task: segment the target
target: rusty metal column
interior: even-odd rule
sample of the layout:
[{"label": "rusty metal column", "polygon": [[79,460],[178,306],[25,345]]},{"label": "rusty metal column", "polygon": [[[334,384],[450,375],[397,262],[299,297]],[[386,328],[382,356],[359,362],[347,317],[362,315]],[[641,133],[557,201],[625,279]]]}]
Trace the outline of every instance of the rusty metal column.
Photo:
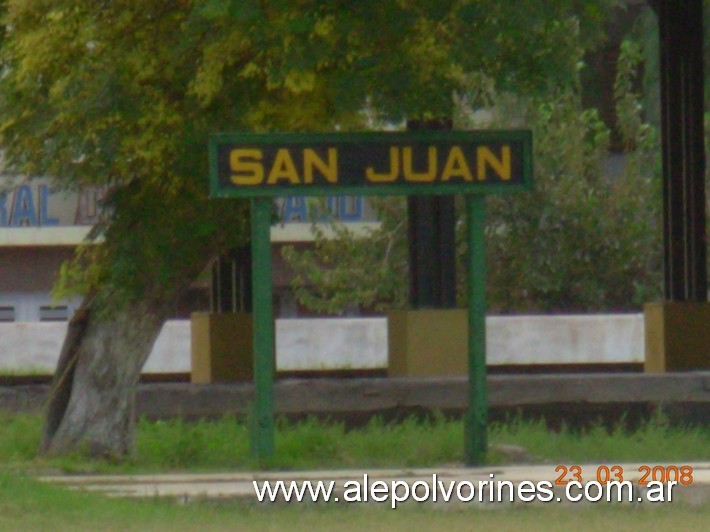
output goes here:
[{"label": "rusty metal column", "polygon": [[[409,301],[412,309],[426,308],[441,309],[456,307],[455,216],[454,197],[449,195],[443,196],[409,196],[407,205],[408,211],[409,287]],[[409,120],[407,124],[407,130],[448,130],[452,128],[451,120],[443,120],[427,121]]]},{"label": "rusty metal column", "polygon": [[707,289],[705,187],[705,162],[703,112],[704,107],[703,82],[703,0],[659,0],[653,3],[658,15],[660,34],[661,101],[663,167],[664,287],[665,299],[671,301],[693,301],[702,302],[707,300]]},{"label": "rusty metal column", "polygon": [[211,284],[210,311],[218,313],[245,312],[252,312],[252,281],[251,250],[250,246],[243,246],[218,257],[213,263],[211,271]]}]

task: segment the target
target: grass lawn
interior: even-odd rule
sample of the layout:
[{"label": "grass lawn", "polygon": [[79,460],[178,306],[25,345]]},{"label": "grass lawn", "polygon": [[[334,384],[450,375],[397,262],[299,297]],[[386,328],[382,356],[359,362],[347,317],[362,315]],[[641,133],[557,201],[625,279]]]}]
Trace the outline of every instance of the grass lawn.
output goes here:
[{"label": "grass lawn", "polygon": [[[309,504],[274,505],[226,501],[181,505],[164,499],[133,500],[111,498],[96,494],[73,492],[59,486],[42,484],[26,475],[59,470],[74,472],[133,472],[235,470],[256,468],[249,455],[247,427],[232,418],[194,423],[175,420],[164,422],[140,421],[137,432],[137,452],[134,459],[126,463],[89,462],[79,457],[47,460],[36,456],[42,422],[38,416],[0,414],[0,530],[237,530],[467,530],[641,530],[652,529],[703,530],[710,521],[710,506],[688,507],[679,504],[611,505],[606,504],[489,506],[485,508],[465,504],[433,505],[402,504],[396,511],[384,506],[365,504]],[[463,430],[461,422],[438,417],[426,422],[411,419],[399,424],[386,424],[376,419],[362,429],[348,430],[342,425],[311,420],[299,423],[279,422],[277,434],[277,457],[270,466],[283,469],[362,468],[460,465],[463,457]],[[620,427],[610,430],[598,426],[579,433],[565,429],[552,433],[542,423],[515,421],[490,427],[490,443],[524,446],[531,461],[549,463],[602,462],[691,463],[710,459],[710,427],[672,428],[660,416],[632,432]],[[487,456],[490,463],[499,462],[504,458],[494,451]]]},{"label": "grass lawn", "polygon": [[[36,457],[42,421],[38,416],[0,414],[0,470],[31,471],[62,470],[70,472],[150,472],[173,471],[247,470],[256,468],[250,457],[247,426],[233,418],[189,423],[178,419],[161,422],[141,421],[137,428],[137,455],[127,463],[88,462],[78,457],[49,460]],[[398,424],[386,424],[376,418],[359,430],[348,430],[341,424],[310,420],[298,423],[279,422],[276,436],[277,456],[269,466],[280,469],[330,469],[394,467],[435,467],[461,465],[463,460],[463,427],[461,422],[437,417],[427,422],[410,419]],[[496,444],[518,445],[527,451],[526,462],[565,464],[584,462],[614,463],[620,462],[663,463],[668,464],[710,460],[710,427],[671,427],[661,417],[656,417],[632,432],[620,426],[611,430],[596,426],[582,432],[565,429],[555,432],[548,430],[542,422],[515,421],[490,426],[489,439],[493,449],[487,457],[488,463],[500,463],[508,460],[494,449]]]},{"label": "grass lawn", "polygon": [[34,480],[10,473],[0,473],[0,530],[100,530],[104,531],[157,530],[175,531],[180,530],[280,530],[481,530],[509,531],[526,530],[703,530],[710,521],[710,507],[689,507],[676,504],[635,506],[602,504],[575,506],[542,505],[489,508],[461,505],[405,505],[393,510],[383,506],[334,504],[266,505],[225,502],[192,504],[181,506],[169,501],[114,499],[95,494],[72,492],[60,487],[42,484]]}]

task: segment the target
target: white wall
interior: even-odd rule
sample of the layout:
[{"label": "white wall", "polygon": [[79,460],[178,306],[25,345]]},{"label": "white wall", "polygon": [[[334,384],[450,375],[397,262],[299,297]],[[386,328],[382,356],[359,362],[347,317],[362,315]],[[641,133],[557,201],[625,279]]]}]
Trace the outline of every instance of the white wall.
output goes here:
[{"label": "white wall", "polygon": [[370,369],[387,367],[387,333],[386,318],[322,318],[320,319],[284,319],[276,320],[277,370],[326,369]]},{"label": "white wall", "polygon": [[17,371],[24,370],[33,372],[43,370],[53,370],[57,361],[67,326],[66,322],[13,322],[9,323],[0,323],[0,370],[9,371]]},{"label": "white wall", "polygon": [[642,314],[620,314],[612,315],[532,316],[487,317],[487,346],[489,363],[494,365],[513,364],[553,364],[557,363],[572,364],[595,363],[644,363],[644,323]]},{"label": "white wall", "polygon": [[[644,355],[643,334],[643,315],[524,316],[487,318],[487,355],[489,365],[526,364],[642,363]],[[276,322],[277,370],[362,369],[387,368],[387,331],[385,318],[318,318],[314,319],[283,319]],[[0,323],[0,371],[53,371],[66,330],[66,323]],[[144,369],[148,373],[190,372],[190,321],[176,319],[165,324]]]}]

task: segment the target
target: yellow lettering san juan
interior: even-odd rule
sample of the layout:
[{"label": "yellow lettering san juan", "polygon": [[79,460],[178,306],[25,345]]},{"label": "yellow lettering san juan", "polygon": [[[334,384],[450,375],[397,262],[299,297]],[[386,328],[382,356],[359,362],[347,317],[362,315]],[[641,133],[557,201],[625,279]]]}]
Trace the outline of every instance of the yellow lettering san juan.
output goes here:
[{"label": "yellow lettering san juan", "polygon": [[229,160],[232,183],[239,186],[276,185],[284,183],[296,185],[301,184],[314,184],[317,175],[327,183],[336,184],[338,180],[338,154],[336,148],[327,148],[325,160],[314,149],[308,148],[302,149],[301,156],[302,165],[298,167],[289,149],[283,148],[277,150],[271,164],[265,164],[263,150],[254,148],[238,148],[231,150]]},{"label": "yellow lettering san juan", "polygon": [[[512,172],[511,151],[510,146],[504,144],[497,155],[490,147],[482,146],[475,147],[475,157],[467,156],[461,146],[453,146],[446,148],[440,148],[432,146],[427,147],[425,164],[420,164],[416,170],[413,160],[413,148],[408,146],[400,147],[393,146],[389,148],[389,165],[383,168],[375,168],[372,164],[365,169],[366,179],[373,183],[393,183],[401,180],[412,183],[453,182],[457,181],[470,182],[474,181],[474,172],[477,181],[485,181],[489,179],[489,175],[497,176],[498,180],[507,181],[511,179]],[[446,150],[444,163],[440,171],[438,167],[439,149]]]},{"label": "yellow lettering san juan", "polygon": [[[483,145],[467,150],[462,146],[455,145],[447,147],[428,146],[424,149],[410,146],[389,146],[388,159],[383,163],[366,165],[365,178],[368,182],[385,184],[401,182],[416,183],[439,183],[484,181],[491,180],[510,181],[512,174],[511,147],[503,144],[498,150]],[[266,161],[262,148],[236,148],[230,151],[229,161],[232,183],[239,186],[285,185],[338,184],[338,148],[329,148],[318,151],[312,148],[278,148],[271,161]]]}]

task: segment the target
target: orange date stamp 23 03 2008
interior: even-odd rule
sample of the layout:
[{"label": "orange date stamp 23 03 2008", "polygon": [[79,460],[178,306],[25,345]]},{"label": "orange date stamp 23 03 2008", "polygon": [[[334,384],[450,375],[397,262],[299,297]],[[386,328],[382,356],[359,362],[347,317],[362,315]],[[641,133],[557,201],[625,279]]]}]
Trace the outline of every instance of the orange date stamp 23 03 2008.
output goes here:
[{"label": "orange date stamp 23 03 2008", "polygon": [[686,465],[680,466],[670,465],[666,466],[658,465],[653,466],[643,465],[634,468],[631,472],[625,471],[621,465],[584,466],[584,472],[582,466],[576,465],[560,465],[555,468],[555,472],[559,474],[554,483],[558,485],[565,485],[571,482],[580,482],[595,481],[600,483],[613,482],[624,482],[624,476],[632,476],[638,485],[647,486],[649,482],[676,482],[685,486],[692,484],[693,480],[693,467]]}]

